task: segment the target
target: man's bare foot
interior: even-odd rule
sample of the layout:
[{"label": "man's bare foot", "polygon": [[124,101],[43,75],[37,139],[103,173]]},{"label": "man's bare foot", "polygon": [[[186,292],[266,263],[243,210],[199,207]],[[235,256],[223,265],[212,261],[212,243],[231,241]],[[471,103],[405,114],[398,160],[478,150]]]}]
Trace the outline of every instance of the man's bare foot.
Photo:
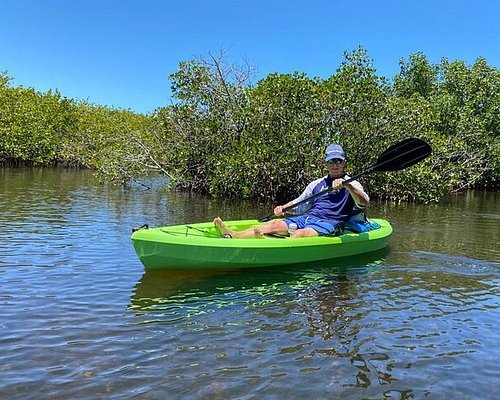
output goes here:
[{"label": "man's bare foot", "polygon": [[215,226],[221,235],[221,237],[232,237],[234,236],[234,232],[227,227],[221,219],[220,217],[216,217],[213,222]]},{"label": "man's bare foot", "polygon": [[241,231],[233,230],[226,226],[224,222],[222,221],[220,217],[216,217],[213,222],[215,227],[220,233],[221,237],[230,238],[264,238],[264,232],[262,231],[262,227],[251,228]]}]

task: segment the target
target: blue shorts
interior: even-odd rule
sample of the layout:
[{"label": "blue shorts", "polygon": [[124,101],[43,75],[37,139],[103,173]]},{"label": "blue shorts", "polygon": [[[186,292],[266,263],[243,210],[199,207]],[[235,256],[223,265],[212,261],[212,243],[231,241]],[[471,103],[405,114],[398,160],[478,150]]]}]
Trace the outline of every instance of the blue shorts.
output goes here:
[{"label": "blue shorts", "polygon": [[297,229],[312,228],[321,235],[326,235],[330,234],[334,232],[336,226],[326,221],[313,216],[301,215],[293,217],[285,218],[284,221],[288,226],[292,222],[297,224]]}]

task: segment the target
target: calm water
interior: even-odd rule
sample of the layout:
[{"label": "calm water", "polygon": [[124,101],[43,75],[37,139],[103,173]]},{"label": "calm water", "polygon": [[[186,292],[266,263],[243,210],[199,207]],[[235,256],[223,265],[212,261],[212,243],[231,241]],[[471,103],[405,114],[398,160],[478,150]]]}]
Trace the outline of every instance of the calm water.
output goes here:
[{"label": "calm water", "polygon": [[499,399],[500,317],[500,194],[477,192],[452,198],[436,206],[372,204],[371,215],[390,219],[395,231],[388,251],[323,266],[225,272],[181,273],[165,272],[145,273],[130,244],[131,228],[143,224],[158,225],[208,220],[219,214],[225,218],[251,218],[269,214],[270,206],[214,202],[198,197],[136,187],[129,189],[99,185],[89,172],[46,169],[0,169],[0,398],[5,399],[392,399]]}]

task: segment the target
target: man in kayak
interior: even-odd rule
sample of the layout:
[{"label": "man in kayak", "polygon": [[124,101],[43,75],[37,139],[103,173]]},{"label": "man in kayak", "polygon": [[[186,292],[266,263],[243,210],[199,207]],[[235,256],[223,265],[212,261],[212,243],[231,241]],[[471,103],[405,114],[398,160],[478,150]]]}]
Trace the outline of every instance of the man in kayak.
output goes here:
[{"label": "man in kayak", "polygon": [[283,210],[309,197],[330,187],[334,190],[314,199],[309,209],[301,215],[268,221],[261,226],[241,231],[233,230],[227,227],[219,217],[214,219],[214,225],[219,231],[222,237],[232,238],[239,238],[262,237],[267,234],[284,234],[288,232],[291,224],[295,224],[297,228],[289,236],[293,238],[334,234],[340,223],[347,221],[352,214],[355,207],[362,208],[368,206],[369,198],[361,184],[356,180],[343,184],[349,178],[344,171],[346,160],[342,147],[335,143],[328,146],[325,151],[324,164],[328,170],[328,176],[314,180],[308,185],[300,196],[284,205],[280,205],[274,208],[274,216],[285,216]]}]

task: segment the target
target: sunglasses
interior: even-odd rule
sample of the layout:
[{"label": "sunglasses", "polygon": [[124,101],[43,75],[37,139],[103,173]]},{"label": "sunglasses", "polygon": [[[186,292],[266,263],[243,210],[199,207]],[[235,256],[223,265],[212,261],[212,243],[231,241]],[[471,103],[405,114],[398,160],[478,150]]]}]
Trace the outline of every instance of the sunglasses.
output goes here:
[{"label": "sunglasses", "polygon": [[340,164],[344,161],[343,160],[336,158],[332,158],[334,159],[327,160],[327,164],[330,165],[336,164]]}]

